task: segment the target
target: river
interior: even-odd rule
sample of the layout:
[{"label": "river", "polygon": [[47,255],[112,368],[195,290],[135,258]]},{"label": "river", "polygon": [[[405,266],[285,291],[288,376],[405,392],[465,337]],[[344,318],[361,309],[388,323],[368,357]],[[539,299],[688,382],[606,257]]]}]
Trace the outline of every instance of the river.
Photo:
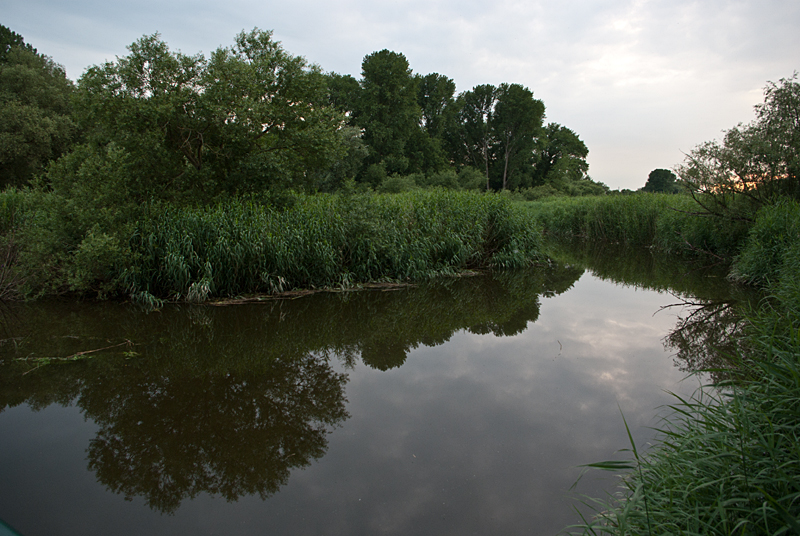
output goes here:
[{"label": "river", "polygon": [[614,476],[595,473],[582,474],[581,464],[622,457],[629,444],[623,414],[640,449],[650,443],[672,394],[691,395],[704,378],[688,374],[714,357],[701,349],[708,338],[737,329],[736,320],[727,319],[733,292],[721,278],[687,273],[683,268],[645,261],[635,274],[600,263],[586,271],[585,263],[559,264],[518,272],[447,279],[408,287],[321,293],[289,299],[225,305],[171,305],[149,312],[128,304],[63,301],[3,306],[0,385],[0,518],[23,535],[152,534],[347,534],[555,534],[578,520],[581,493],[595,496],[614,491]]}]

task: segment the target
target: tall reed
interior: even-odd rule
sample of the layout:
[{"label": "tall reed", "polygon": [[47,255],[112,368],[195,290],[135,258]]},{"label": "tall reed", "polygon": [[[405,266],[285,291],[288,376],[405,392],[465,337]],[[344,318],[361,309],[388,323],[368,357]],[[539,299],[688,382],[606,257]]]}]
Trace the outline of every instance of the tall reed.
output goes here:
[{"label": "tall reed", "polygon": [[602,196],[573,198],[555,198],[526,205],[546,234],[557,239],[578,239],[642,247],[651,247],[667,253],[700,256],[714,256],[725,257],[730,260],[738,251],[748,230],[747,223],[702,216],[698,212],[698,207],[690,197],[679,195],[639,193],[632,195]]},{"label": "tall reed", "polygon": [[132,296],[155,296],[202,301],[210,297],[262,292],[273,293],[294,288],[313,288],[347,286],[363,282],[419,280],[472,268],[519,267],[541,258],[541,233],[525,213],[501,197],[464,192],[420,191],[394,195],[299,195],[283,209],[247,200],[234,201],[208,208],[180,209],[152,205],[147,209],[130,242],[134,261],[124,269],[124,279]]}]

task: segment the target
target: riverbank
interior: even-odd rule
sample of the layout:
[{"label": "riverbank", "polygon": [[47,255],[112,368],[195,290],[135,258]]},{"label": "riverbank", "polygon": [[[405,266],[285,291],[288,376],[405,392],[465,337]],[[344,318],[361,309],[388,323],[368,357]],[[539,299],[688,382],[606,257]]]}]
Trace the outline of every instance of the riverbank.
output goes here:
[{"label": "riverbank", "polygon": [[116,211],[84,213],[75,207],[68,211],[47,193],[7,190],[0,201],[9,267],[6,293],[26,297],[71,293],[84,296],[121,297],[151,303],[163,300],[201,302],[211,298],[263,293],[274,294],[296,289],[347,288],[366,283],[418,281],[480,268],[516,268],[543,261],[541,231],[526,212],[501,196],[439,190],[421,191],[398,194],[357,194],[309,195],[286,193],[277,197],[239,198],[205,207],[180,207],[154,202],[141,207],[123,207]]},{"label": "riverbank", "polygon": [[591,200],[558,200],[530,206],[548,234],[560,239],[580,239],[649,247],[728,266],[728,278],[762,287],[770,296],[747,315],[747,324],[721,370],[714,370],[715,383],[689,399],[676,397],[671,413],[659,428],[660,440],[647,450],[633,441],[627,446],[629,460],[592,463],[588,466],[622,473],[618,493],[605,498],[587,498],[585,503],[593,508],[595,516],[567,529],[579,534],[795,534],[800,532],[800,330],[800,207],[796,202],[784,201],[758,209],[750,222],[698,216],[689,199],[676,196],[639,196],[635,198],[598,198]]}]

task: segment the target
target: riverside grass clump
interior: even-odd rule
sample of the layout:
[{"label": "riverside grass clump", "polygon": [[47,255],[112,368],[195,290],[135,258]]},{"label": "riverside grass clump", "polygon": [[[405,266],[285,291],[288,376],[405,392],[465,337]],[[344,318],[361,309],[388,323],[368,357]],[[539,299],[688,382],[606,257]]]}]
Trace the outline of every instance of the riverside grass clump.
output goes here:
[{"label": "riverside grass clump", "polygon": [[642,192],[631,195],[601,196],[574,198],[554,198],[525,205],[547,235],[556,239],[577,239],[643,247],[651,247],[670,254],[725,257],[730,260],[736,255],[748,231],[747,222],[706,215],[698,211],[699,206],[691,197],[684,195],[655,194]]},{"label": "riverside grass clump", "polygon": [[282,209],[250,200],[238,200],[204,208],[147,207],[131,239],[132,263],[122,270],[122,279],[130,295],[145,301],[162,298],[200,302],[215,296],[234,296],[250,293],[275,293],[296,288],[346,287],[367,282],[420,280],[477,268],[519,268],[541,259],[541,232],[524,212],[499,196],[434,190],[382,195],[293,195]]}]

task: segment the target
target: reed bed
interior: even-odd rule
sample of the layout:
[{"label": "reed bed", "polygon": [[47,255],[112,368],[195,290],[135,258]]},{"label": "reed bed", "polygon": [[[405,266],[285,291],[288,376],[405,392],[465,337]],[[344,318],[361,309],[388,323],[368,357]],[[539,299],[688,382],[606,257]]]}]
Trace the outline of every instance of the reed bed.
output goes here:
[{"label": "reed bed", "polygon": [[526,204],[547,235],[557,239],[578,239],[595,242],[599,241],[630,246],[655,248],[665,253],[702,256],[713,255],[731,258],[737,253],[748,230],[747,223],[700,215],[697,204],[688,196],[680,195],[638,193],[634,195],[602,196],[574,198],[557,198]]},{"label": "reed bed", "polygon": [[298,195],[282,209],[249,200],[238,200],[208,208],[180,209],[154,206],[147,209],[130,242],[134,262],[123,270],[123,279],[131,295],[147,300],[154,297],[202,301],[213,296],[234,296],[246,293],[275,293],[294,288],[346,287],[364,282],[421,280],[474,268],[516,268],[542,259],[540,230],[523,211],[502,197],[465,192],[423,191],[392,195]]}]

